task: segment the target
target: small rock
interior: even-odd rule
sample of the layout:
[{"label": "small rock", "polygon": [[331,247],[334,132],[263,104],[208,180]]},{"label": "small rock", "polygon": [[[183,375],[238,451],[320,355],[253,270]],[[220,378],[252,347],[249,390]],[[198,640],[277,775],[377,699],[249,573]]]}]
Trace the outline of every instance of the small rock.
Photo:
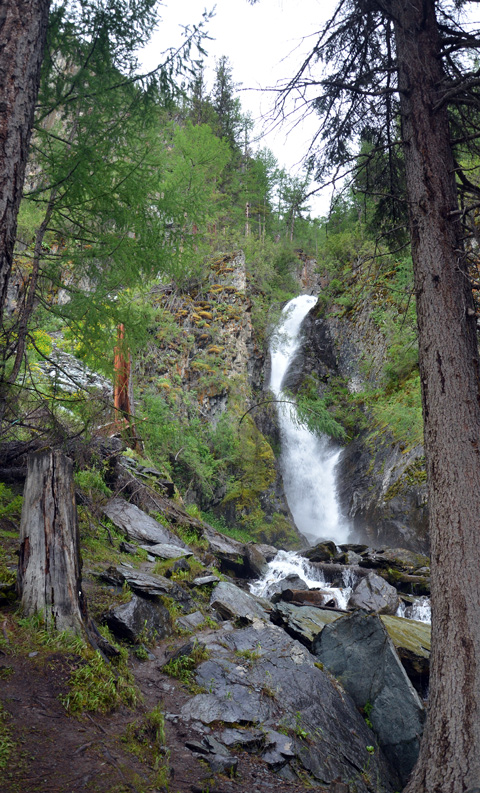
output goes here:
[{"label": "small rock", "polygon": [[193,630],[198,627],[204,622],[205,618],[203,614],[199,611],[197,611],[179,618],[176,621],[177,625],[185,630]]},{"label": "small rock", "polygon": [[127,541],[122,541],[119,547],[121,552],[126,553],[133,555],[135,555],[136,554],[138,550],[137,546],[131,543],[125,542]]},{"label": "small rock", "polygon": [[177,559],[183,557],[192,555],[192,551],[180,547],[173,544],[159,543],[153,545],[140,545],[141,548],[148,551],[153,556],[164,559]]},{"label": "small rock", "polygon": [[213,575],[209,575],[207,576],[203,576],[195,578],[192,582],[188,585],[192,587],[200,587],[209,585],[210,584],[217,583],[221,580],[217,576]]}]

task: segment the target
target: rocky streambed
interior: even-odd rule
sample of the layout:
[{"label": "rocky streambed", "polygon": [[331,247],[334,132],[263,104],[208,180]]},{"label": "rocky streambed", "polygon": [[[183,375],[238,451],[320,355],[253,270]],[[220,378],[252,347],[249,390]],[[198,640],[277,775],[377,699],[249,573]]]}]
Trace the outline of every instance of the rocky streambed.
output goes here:
[{"label": "rocky streambed", "polygon": [[[126,561],[101,572],[102,585],[131,590],[131,599],[105,613],[104,619],[116,636],[136,646],[150,640],[145,664],[154,663],[161,673],[188,669],[189,696],[178,712],[166,716],[186,736],[185,747],[215,774],[235,775],[242,757],[253,756],[284,782],[322,785],[336,792],[399,790],[406,782],[417,756],[424,718],[424,702],[428,687],[430,628],[428,623],[397,616],[424,605],[429,586],[428,558],[402,549],[372,549],[365,546],[322,543],[301,556],[264,545],[242,544],[191,518],[199,541],[191,546],[138,507],[118,498],[106,505],[105,512],[124,533],[133,554],[138,544],[147,549],[149,560],[136,569]],[[159,668],[157,645],[177,636]],[[152,572],[157,559],[164,559],[163,575]]]}]

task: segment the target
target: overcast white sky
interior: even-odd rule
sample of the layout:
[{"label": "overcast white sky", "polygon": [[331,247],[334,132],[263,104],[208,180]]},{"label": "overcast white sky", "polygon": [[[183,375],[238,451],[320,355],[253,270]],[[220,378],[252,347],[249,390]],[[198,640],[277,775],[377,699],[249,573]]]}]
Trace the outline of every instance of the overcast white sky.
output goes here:
[{"label": "overcast white sky", "polygon": [[[313,40],[301,40],[318,32],[337,4],[332,0],[263,0],[252,6],[245,0],[217,0],[215,17],[207,24],[212,40],[205,43],[209,58],[206,64],[214,68],[216,58],[226,54],[231,62],[235,83],[241,83],[244,90],[239,94],[244,112],[250,112],[255,122],[255,131],[259,134],[268,130],[269,125],[261,122],[261,116],[267,114],[273,102],[273,95],[257,90],[274,86],[277,82],[292,75],[301,62],[302,54],[309,51]],[[204,0],[166,0],[162,13],[162,24],[142,56],[143,62],[148,69],[161,60],[159,53],[181,41],[181,25],[200,22],[204,9],[211,10],[215,4],[206,4]],[[279,129],[267,131],[257,145],[270,148],[278,160],[292,175],[299,170],[302,157],[306,152],[316,128],[314,117],[292,130],[287,123]],[[312,215],[327,213],[329,199],[327,195],[322,199],[311,200]]]}]

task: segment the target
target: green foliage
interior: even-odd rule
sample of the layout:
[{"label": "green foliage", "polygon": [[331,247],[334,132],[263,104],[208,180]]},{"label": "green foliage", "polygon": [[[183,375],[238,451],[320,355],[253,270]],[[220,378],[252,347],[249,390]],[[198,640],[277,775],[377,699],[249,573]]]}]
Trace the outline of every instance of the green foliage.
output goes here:
[{"label": "green foliage", "polygon": [[169,675],[182,681],[192,693],[198,693],[198,687],[194,684],[195,670],[198,665],[209,658],[209,651],[202,645],[195,641],[193,647],[189,655],[182,655],[170,661],[162,667],[162,671]]},{"label": "green foliage", "polygon": [[69,713],[80,715],[84,712],[107,712],[121,705],[133,707],[138,703],[140,696],[132,675],[128,668],[128,651],[124,648],[118,648],[120,652],[120,657],[114,665],[106,661],[99,652],[90,652],[86,649],[82,660],[72,671],[68,682],[69,692],[62,697],[62,703]]},{"label": "green foliage", "polygon": [[11,488],[0,481],[0,520],[3,518],[8,518],[12,520],[19,520],[21,511],[23,498],[19,495],[15,495]]},{"label": "green foliage", "polygon": [[102,472],[94,468],[85,468],[74,473],[74,479],[76,486],[85,492],[91,500],[97,495],[111,496],[111,491],[105,483]]},{"label": "green foliage", "polygon": [[420,379],[419,374],[415,374],[403,383],[401,388],[390,393],[386,392],[379,394],[371,406],[374,418],[380,427],[389,429],[396,440],[407,441],[409,448],[423,443],[423,424]]},{"label": "green foliage", "polygon": [[6,709],[0,703],[0,770],[4,770],[8,768],[10,757],[16,747],[12,730],[9,723],[10,719],[10,715]]},{"label": "green foliage", "polygon": [[329,410],[325,398],[320,397],[318,391],[318,385],[313,375],[305,378],[297,395],[296,402],[296,412],[299,422],[307,426],[312,433],[325,434],[334,439],[341,441],[345,440],[346,436],[346,432],[342,424],[337,421]]}]

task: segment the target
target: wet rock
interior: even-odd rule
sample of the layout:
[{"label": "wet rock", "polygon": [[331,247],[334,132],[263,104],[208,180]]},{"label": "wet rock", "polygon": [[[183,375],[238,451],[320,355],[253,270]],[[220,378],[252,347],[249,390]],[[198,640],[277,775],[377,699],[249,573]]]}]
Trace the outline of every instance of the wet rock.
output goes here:
[{"label": "wet rock", "polygon": [[424,710],[417,693],[408,678],[380,617],[357,612],[346,616],[325,627],[313,643],[313,651],[328,670],[340,680],[358,707],[363,708],[368,704],[368,715],[380,746],[405,784],[418,756],[420,738],[423,730]]},{"label": "wet rock", "polygon": [[332,592],[327,590],[313,589],[300,590],[286,589],[282,593],[282,600],[288,602],[292,602],[298,605],[310,605],[319,607],[328,605],[334,607],[338,605],[332,595]]},{"label": "wet rock", "polygon": [[254,596],[248,594],[232,583],[226,582],[220,582],[214,590],[210,600],[210,605],[223,619],[242,618],[252,622],[254,618],[268,620],[268,613]]},{"label": "wet rock", "polygon": [[128,540],[133,539],[143,543],[156,544],[160,543],[165,544],[172,544],[178,547],[186,548],[185,544],[175,535],[159,523],[156,520],[133,504],[121,498],[112,498],[104,508],[104,512],[121,531],[125,532]]},{"label": "wet rock", "polygon": [[140,547],[148,551],[152,555],[164,559],[177,559],[183,557],[187,557],[192,555],[192,551],[177,545],[162,543],[158,543],[154,545],[141,545]]},{"label": "wet rock", "polygon": [[257,545],[249,542],[245,547],[245,558],[248,568],[249,576],[252,578],[260,578],[264,575],[268,568],[267,560]]},{"label": "wet rock", "polygon": [[133,595],[129,602],[116,607],[104,615],[104,621],[116,637],[132,642],[148,639],[148,640],[161,639],[172,633],[172,624],[168,610],[161,604]]},{"label": "wet rock", "polygon": [[[300,644],[276,626],[257,620],[252,625],[241,630],[219,631],[203,640],[212,657],[200,665],[196,673],[196,682],[207,691],[194,697],[182,707],[182,717],[207,724],[222,722],[235,728],[242,724],[252,731],[255,724],[278,733],[286,729],[289,736],[283,736],[275,746],[284,761],[291,759],[290,752],[294,753],[296,763],[308,770],[324,785],[341,780],[354,784],[358,793],[366,793],[367,789],[361,770],[369,763],[374,777],[383,791],[399,790],[398,779],[391,775],[380,751],[371,757],[365,748],[374,742],[374,737],[348,695],[338,690],[328,675],[314,665],[316,659]],[[284,764],[288,775],[292,771]],[[292,740],[292,747],[287,746],[288,740]]]},{"label": "wet rock", "polygon": [[324,541],[309,549],[303,552],[304,556],[311,561],[318,562],[323,562],[332,560],[337,553],[337,549],[335,543],[330,541]]},{"label": "wet rock", "polygon": [[428,686],[431,643],[431,626],[426,623],[398,617],[383,615],[381,619],[396,649],[407,675],[420,695],[424,696]]},{"label": "wet rock", "polygon": [[308,586],[303,579],[302,579],[297,575],[292,573],[279,581],[269,585],[267,591],[268,597],[272,599],[272,602],[276,602],[280,599],[283,592],[287,590],[308,590]]},{"label": "wet rock", "polygon": [[367,611],[382,614],[395,614],[399,604],[399,598],[396,589],[389,584],[382,578],[371,571],[355,588],[349,600],[348,607],[358,608]]},{"label": "wet rock", "polygon": [[271,545],[261,543],[257,543],[256,547],[265,558],[267,563],[272,561],[278,553],[278,549]]},{"label": "wet rock", "polygon": [[337,563],[344,565],[358,565],[362,561],[362,557],[359,553],[349,550],[336,555],[333,560],[336,564]]},{"label": "wet rock", "polygon": [[270,618],[273,623],[277,625],[281,625],[287,632],[291,636],[299,641],[311,651],[313,639],[321,632],[325,625],[329,624],[340,617],[343,612],[337,612],[309,606],[296,606],[289,603],[280,602],[275,605]]}]

